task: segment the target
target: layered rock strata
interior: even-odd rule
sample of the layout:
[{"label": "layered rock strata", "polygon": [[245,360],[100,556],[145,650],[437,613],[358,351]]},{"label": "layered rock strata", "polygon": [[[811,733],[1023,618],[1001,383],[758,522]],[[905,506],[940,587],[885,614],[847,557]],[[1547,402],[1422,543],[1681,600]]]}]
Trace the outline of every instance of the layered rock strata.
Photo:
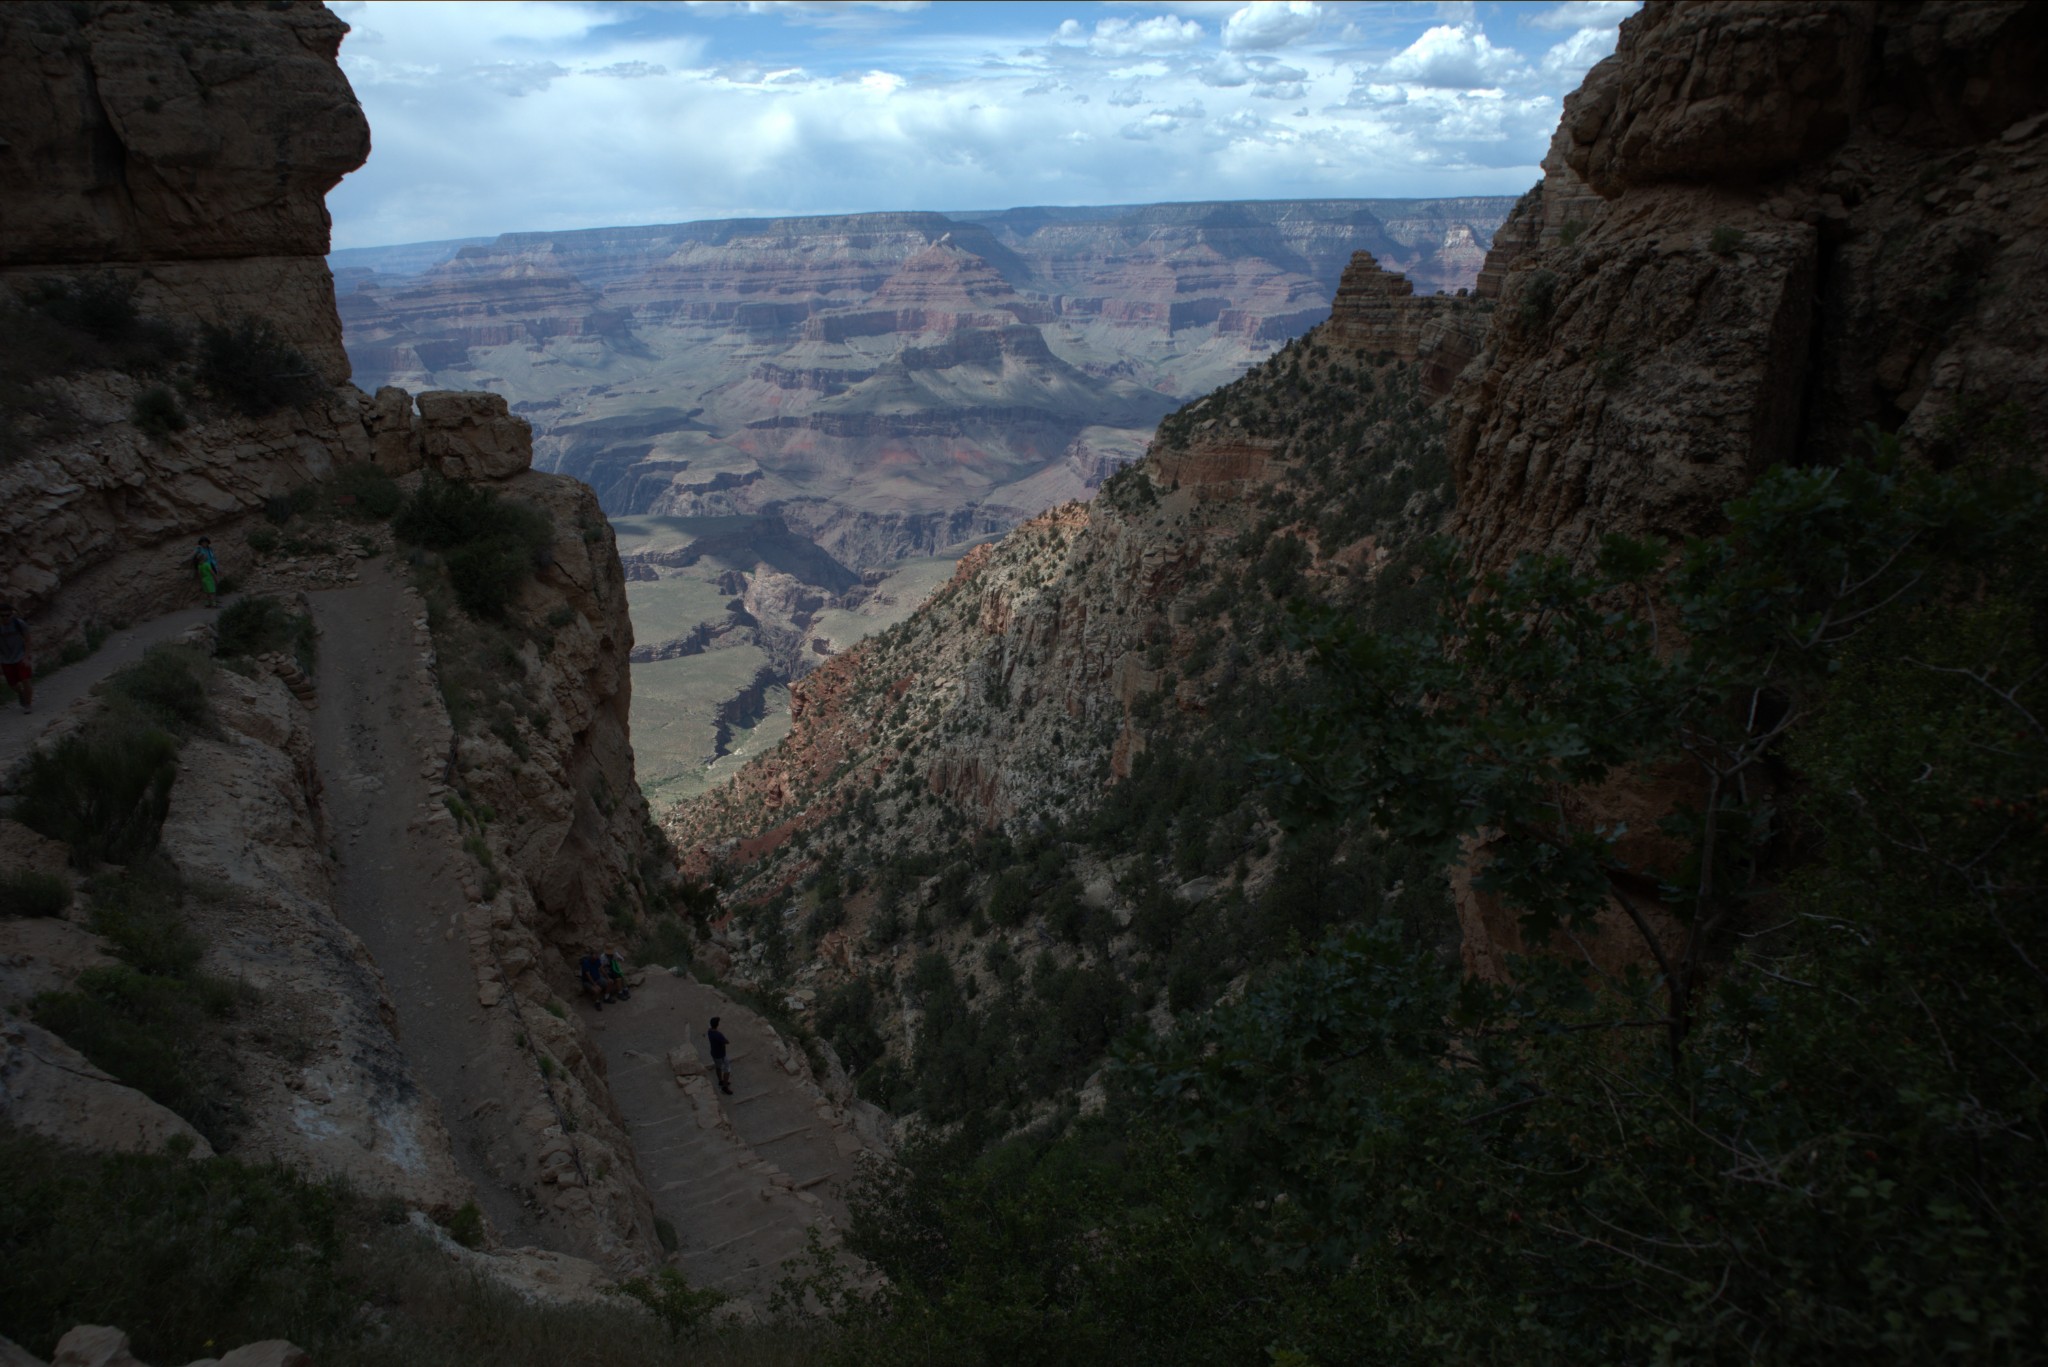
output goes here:
[{"label": "layered rock strata", "polygon": [[[2009,404],[2037,423],[2048,404],[2038,360],[2043,348],[2040,206],[2044,199],[2042,86],[2026,76],[2048,55],[2048,19],[2027,5],[1730,4],[1650,7],[1624,25],[1620,46],[1569,98],[1532,215],[1518,209],[1500,237],[1513,260],[1482,273],[1482,290],[1498,279],[1502,305],[1477,367],[1454,396],[1450,447],[1460,484],[1459,530],[1489,564],[1529,549],[1584,555],[1609,530],[1677,539],[1713,527],[1719,506],[1775,460],[1840,460],[1865,422],[1899,434],[1908,451],[1948,460],[1973,415]],[[1531,242],[1520,220],[1540,222]]]},{"label": "layered rock strata", "polygon": [[[749,513],[793,507],[793,520],[824,528],[822,545],[858,571],[927,548],[839,526],[897,508],[915,517],[985,522],[997,530],[1094,487],[1085,470],[1070,478],[1060,457],[1089,425],[1146,432],[1177,396],[1202,393],[1321,319],[1349,253],[1365,247],[1435,290],[1468,284],[1507,201],[1478,199],[1159,206],[1112,210],[1025,210],[996,215],[885,214],[508,235],[487,246],[467,246],[415,277],[369,275],[341,299],[353,356],[364,376],[422,386],[458,381],[502,390],[537,423],[541,465],[588,478],[612,513]],[[612,356],[660,378],[652,387],[613,382]]]}]

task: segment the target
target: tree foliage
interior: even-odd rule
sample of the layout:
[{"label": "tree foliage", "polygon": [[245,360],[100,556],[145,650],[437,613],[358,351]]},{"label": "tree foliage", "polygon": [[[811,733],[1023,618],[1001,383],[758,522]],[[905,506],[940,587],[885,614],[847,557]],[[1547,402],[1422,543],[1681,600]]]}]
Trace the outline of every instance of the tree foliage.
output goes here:
[{"label": "tree foliage", "polygon": [[[2039,1060],[2048,1056],[2048,923],[2041,917],[2048,773],[2048,577],[2039,554],[2048,519],[2038,480],[1994,468],[1918,469],[1880,438],[1870,460],[1774,471],[1727,510],[1728,531],[1673,549],[1613,539],[1589,572],[1549,559],[1478,577],[1441,557],[1439,611],[1414,632],[1373,635],[1337,614],[1303,613],[1295,630],[1320,663],[1325,697],[1271,767],[1294,812],[1366,819],[1386,840],[1449,862],[1481,849],[1475,885],[1516,913],[1533,946],[1505,985],[1465,978],[1441,951],[1368,904],[1334,936],[1123,1066],[1124,1105],[1098,1129],[984,1158],[909,1162],[856,1237],[896,1281],[861,1329],[962,1361],[1031,1360],[1033,1343],[1060,1342],[1069,1361],[1586,1361],[2039,1360],[2048,1336],[2034,1293],[2048,1256],[2048,1143]],[[1651,842],[1589,816],[1588,790],[1619,782],[1664,795]],[[1602,970],[1573,946],[1622,935],[1638,968]],[[1115,1302],[1127,1317],[1081,1325],[1072,1309]]]}]

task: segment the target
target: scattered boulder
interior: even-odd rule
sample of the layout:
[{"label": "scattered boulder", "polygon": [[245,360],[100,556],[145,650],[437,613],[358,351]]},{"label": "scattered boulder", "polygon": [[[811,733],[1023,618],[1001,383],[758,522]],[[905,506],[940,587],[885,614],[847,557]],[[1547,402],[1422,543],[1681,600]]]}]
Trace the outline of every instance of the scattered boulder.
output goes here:
[{"label": "scattered boulder", "polygon": [[494,393],[434,390],[418,394],[419,429],[425,461],[448,478],[474,481],[501,480],[529,469],[532,461],[531,427],[526,419],[510,415],[505,397]]}]

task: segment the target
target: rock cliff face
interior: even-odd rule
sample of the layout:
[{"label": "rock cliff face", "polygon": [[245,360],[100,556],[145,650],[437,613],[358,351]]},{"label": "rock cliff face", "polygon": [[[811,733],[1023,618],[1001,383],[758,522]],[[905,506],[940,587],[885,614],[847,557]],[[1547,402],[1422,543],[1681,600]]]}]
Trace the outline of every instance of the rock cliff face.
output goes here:
[{"label": "rock cliff face", "polygon": [[1625,25],[1620,46],[1569,99],[1537,201],[1535,242],[1515,215],[1500,237],[1513,262],[1481,274],[1503,303],[1478,365],[1454,395],[1450,447],[1461,490],[1457,528],[1491,564],[1532,548],[1584,554],[1606,530],[1678,537],[1712,527],[1718,507],[1774,460],[1832,460],[1849,450],[1865,422],[1899,434],[1909,450],[1941,460],[1988,410],[2012,403],[2037,420],[2048,400],[2038,361],[2041,350],[2042,95],[2037,82],[2015,76],[2048,53],[2048,21],[2027,5],[1653,5]]},{"label": "rock cliff face", "polygon": [[82,6],[27,2],[0,13],[0,40],[11,54],[0,89],[0,126],[8,131],[0,156],[0,280],[61,266],[135,268],[150,311],[218,322],[253,313],[284,327],[331,382],[348,377],[325,264],[329,225],[323,196],[369,154],[369,127],[334,59],[347,26],[318,4],[289,4],[255,16],[136,3]]},{"label": "rock cliff face", "polygon": [[[288,662],[252,678],[220,672],[213,700],[218,730],[186,743],[161,848],[172,869],[215,890],[189,916],[210,945],[207,968],[258,993],[263,1018],[240,1059],[236,1156],[286,1161],[446,1215],[478,1194],[496,1231],[631,1266],[657,1256],[651,1219],[597,1049],[561,1002],[575,999],[570,956],[639,908],[652,868],[627,731],[631,634],[616,548],[587,487],[533,470],[530,428],[497,395],[353,388],[327,269],[324,193],[369,151],[364,119],[333,59],[346,27],[319,5],[23,4],[0,9],[0,301],[10,341],[1,351],[0,534],[11,548],[0,588],[34,624],[41,668],[110,625],[140,624],[195,599],[185,558],[193,537],[209,535],[231,582],[306,606],[325,629],[327,654],[310,681]],[[493,489],[546,515],[554,537],[485,661],[431,630],[429,604],[376,567],[397,554],[387,528],[287,523],[351,467],[367,463],[415,485],[424,473]],[[108,1146],[162,1143],[178,1126],[132,1093],[118,1105],[52,1091],[68,1060],[49,1038],[10,1023],[1,1060],[12,1101],[28,1095],[45,1119],[76,1105]],[[10,1010],[106,961],[84,888],[59,938],[9,918],[4,999]],[[522,711],[460,713],[459,667],[517,681]],[[3,871],[64,872],[64,851],[0,821]],[[321,731],[320,688],[358,708],[357,726]],[[382,831],[383,863],[359,854]]]}]

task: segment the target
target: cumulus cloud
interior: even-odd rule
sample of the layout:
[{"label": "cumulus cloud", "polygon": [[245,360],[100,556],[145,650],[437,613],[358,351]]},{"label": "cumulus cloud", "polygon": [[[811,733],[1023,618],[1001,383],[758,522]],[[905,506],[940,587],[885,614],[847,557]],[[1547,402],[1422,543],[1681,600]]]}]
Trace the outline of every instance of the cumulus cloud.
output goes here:
[{"label": "cumulus cloud", "polygon": [[554,80],[570,74],[568,70],[552,62],[501,62],[474,66],[466,73],[473,79],[481,80],[500,93],[519,98],[547,90]]},{"label": "cumulus cloud", "polygon": [[1496,47],[1481,30],[1465,26],[1439,26],[1433,27],[1383,66],[1382,75],[1432,88],[1468,90],[1497,87],[1528,72],[1521,55],[1512,49]]},{"label": "cumulus cloud", "polygon": [[1640,9],[1641,0],[1572,0],[1536,14],[1525,20],[1531,27],[1547,30],[1562,30],[1617,27],[1621,21]]},{"label": "cumulus cloud", "polygon": [[621,79],[639,79],[667,75],[667,68],[659,64],[638,61],[615,62],[607,66],[583,68],[581,74]]},{"label": "cumulus cloud", "polygon": [[1541,69],[1546,77],[1566,88],[1575,86],[1591,66],[1613,53],[1618,43],[1618,28],[1585,28],[1550,48],[1542,58]]},{"label": "cumulus cloud", "polygon": [[1194,74],[1203,84],[1216,88],[1235,89],[1250,85],[1256,87],[1251,93],[1261,95],[1269,93],[1266,88],[1287,85],[1297,85],[1309,76],[1306,70],[1285,65],[1270,57],[1258,56],[1247,58],[1234,54],[1226,53],[1195,69]]},{"label": "cumulus cloud", "polygon": [[1254,0],[1232,14],[1224,25],[1223,40],[1225,48],[1236,51],[1277,49],[1308,35],[1315,27],[1322,14],[1320,6],[1311,0]]},{"label": "cumulus cloud", "polygon": [[1141,20],[1111,18],[1098,21],[1092,34],[1084,35],[1079,24],[1072,20],[1063,21],[1056,36],[1062,41],[1069,42],[1085,39],[1088,50],[1100,56],[1119,57],[1180,52],[1196,47],[1203,39],[1204,31],[1199,23],[1161,15]]},{"label": "cumulus cloud", "polygon": [[[1141,8],[938,7],[905,17],[866,8],[859,43],[841,36],[848,26],[732,3],[714,15],[652,5],[335,0],[353,26],[340,57],[375,129],[375,154],[331,196],[337,246],[417,241],[506,231],[897,208],[1109,203],[1203,199],[1518,193],[1532,181],[1574,69],[1602,56],[1614,26],[1566,25],[1533,36],[1526,24],[1451,22],[1430,6],[1368,7],[1340,15],[1334,5],[1163,0]],[[1347,18],[1366,32],[1344,40],[1335,32]]]}]

